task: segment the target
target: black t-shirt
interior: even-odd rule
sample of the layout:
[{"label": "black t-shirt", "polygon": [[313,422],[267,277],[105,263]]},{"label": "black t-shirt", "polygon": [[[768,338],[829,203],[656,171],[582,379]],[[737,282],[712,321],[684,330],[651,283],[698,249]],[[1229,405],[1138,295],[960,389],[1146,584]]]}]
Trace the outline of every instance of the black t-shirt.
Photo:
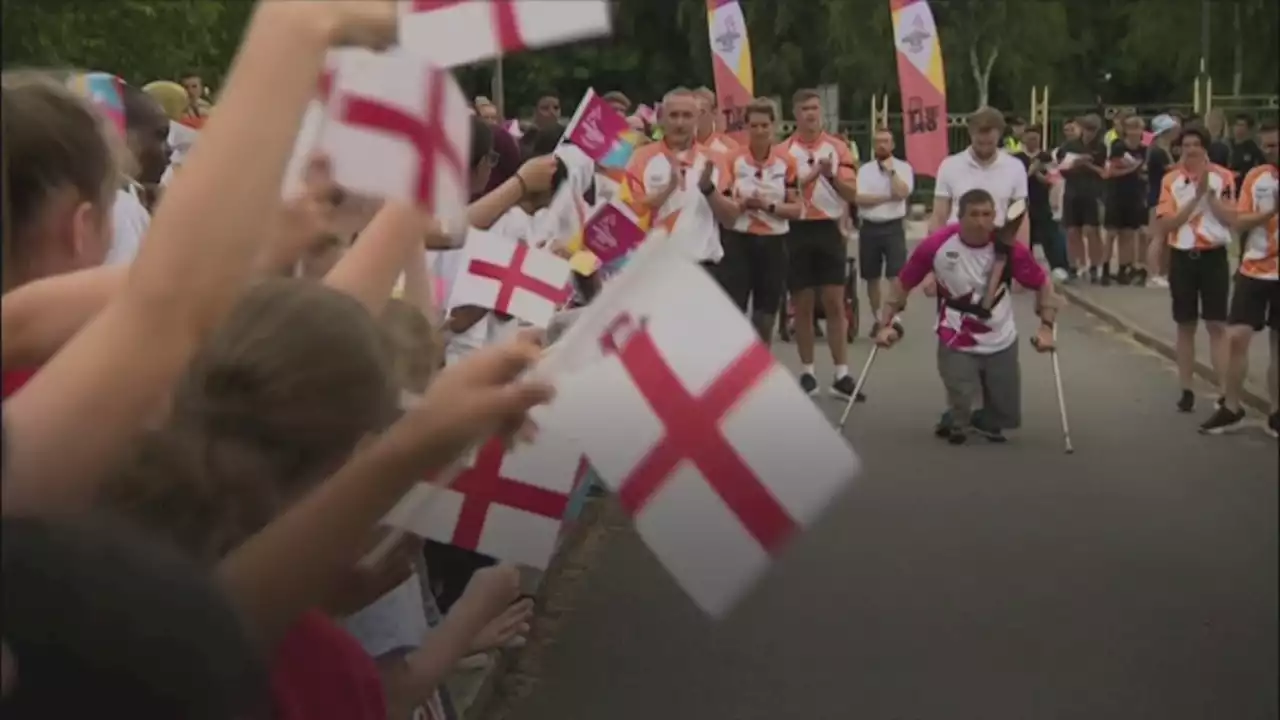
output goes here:
[{"label": "black t-shirt", "polygon": [[[1085,195],[1100,196],[1104,185],[1099,172],[1080,166],[1075,166],[1063,170],[1062,174],[1066,182],[1065,193],[1075,196]],[[1087,143],[1079,138],[1067,141],[1058,150],[1057,159],[1060,163],[1069,154],[1088,157],[1099,169],[1105,165],[1107,158],[1106,147],[1100,136]]]},{"label": "black t-shirt", "polygon": [[1255,141],[1251,139],[1238,143],[1230,144],[1230,161],[1227,167],[1236,174],[1238,190],[1245,176],[1255,167],[1264,162],[1262,151]]},{"label": "black t-shirt", "polygon": [[[1028,202],[1030,213],[1042,217],[1052,215],[1050,199],[1049,185],[1039,180],[1034,175],[1028,175]],[[1039,160],[1043,168],[1053,163],[1053,156],[1048,152],[1043,150],[1032,156],[1024,150],[1013,154],[1029,171],[1033,160]]]},{"label": "black t-shirt", "polygon": [[1227,167],[1231,161],[1231,149],[1224,141],[1212,141],[1208,150],[1208,156],[1211,162],[1223,167]]},{"label": "black t-shirt", "polygon": [[1173,160],[1168,151],[1158,146],[1150,146],[1146,162],[1147,182],[1147,203],[1149,208],[1155,208],[1158,204],[1164,175],[1169,166],[1173,164]]},{"label": "black t-shirt", "polygon": [[1145,200],[1148,187],[1146,166],[1148,151],[1147,146],[1140,145],[1136,148],[1129,148],[1122,139],[1112,143],[1108,158],[1109,166],[1119,169],[1134,165],[1139,166],[1138,170],[1119,177],[1110,178],[1107,182],[1112,197],[1127,200]]}]

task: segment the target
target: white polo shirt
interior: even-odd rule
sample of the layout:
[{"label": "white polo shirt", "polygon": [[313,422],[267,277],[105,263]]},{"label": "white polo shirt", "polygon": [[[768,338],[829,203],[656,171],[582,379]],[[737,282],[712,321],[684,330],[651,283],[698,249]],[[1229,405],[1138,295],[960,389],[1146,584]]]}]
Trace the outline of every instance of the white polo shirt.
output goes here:
[{"label": "white polo shirt", "polygon": [[[889,197],[892,193],[891,173],[884,170],[879,162],[872,161],[862,165],[858,170],[857,181],[858,194],[879,197]],[[907,202],[905,198],[897,201],[889,202],[865,208],[859,207],[859,219],[875,222],[886,222],[903,219],[907,213]],[[908,163],[895,157],[891,157],[884,162],[885,167],[896,173],[907,186],[908,194],[914,190],[914,172]]]},{"label": "white polo shirt", "polygon": [[991,194],[995,202],[996,226],[1003,226],[1008,206],[1015,200],[1026,200],[1028,196],[1028,179],[1025,167],[1016,157],[1002,150],[997,150],[994,158],[984,164],[972,154],[971,147],[945,158],[940,165],[936,177],[935,198],[948,198],[951,202],[950,223],[958,220],[959,200],[964,194],[973,189],[982,189]]}]

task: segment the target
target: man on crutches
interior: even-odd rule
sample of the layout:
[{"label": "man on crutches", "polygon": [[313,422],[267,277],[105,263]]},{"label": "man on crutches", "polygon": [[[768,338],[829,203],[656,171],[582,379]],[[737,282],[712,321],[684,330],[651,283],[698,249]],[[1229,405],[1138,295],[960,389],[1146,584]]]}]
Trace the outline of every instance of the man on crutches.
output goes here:
[{"label": "man on crutches", "polygon": [[[892,321],[905,308],[907,295],[932,273],[936,278],[939,310],[937,363],[946,392],[951,424],[941,432],[952,444],[962,444],[973,431],[993,441],[1004,441],[1003,431],[1021,426],[1020,370],[1016,329],[1008,286],[1012,281],[1037,292],[1037,312],[1042,322],[1031,344],[1041,353],[1054,350],[1054,324],[1058,307],[1052,285],[1026,245],[1012,241],[1010,232],[995,233],[996,207],[991,194],[976,188],[959,197],[958,223],[933,234],[914,250],[882,305],[877,345],[891,348],[901,336]],[[979,429],[972,422],[974,405],[981,399],[985,418]],[[999,286],[994,295],[988,293],[992,285]]]}]

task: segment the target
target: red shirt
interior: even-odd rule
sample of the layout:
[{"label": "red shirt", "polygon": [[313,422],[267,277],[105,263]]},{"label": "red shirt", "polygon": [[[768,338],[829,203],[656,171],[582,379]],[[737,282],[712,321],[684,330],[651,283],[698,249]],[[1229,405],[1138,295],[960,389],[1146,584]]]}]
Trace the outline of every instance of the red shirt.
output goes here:
[{"label": "red shirt", "polygon": [[376,664],[356,640],[320,611],[310,610],[301,616],[277,648],[272,668],[271,682],[275,720],[385,720],[387,712],[381,680]]},{"label": "red shirt", "polygon": [[2,376],[2,383],[3,389],[1,397],[6,399],[15,393],[29,381],[36,373],[38,369],[22,369],[20,370],[4,370]]}]

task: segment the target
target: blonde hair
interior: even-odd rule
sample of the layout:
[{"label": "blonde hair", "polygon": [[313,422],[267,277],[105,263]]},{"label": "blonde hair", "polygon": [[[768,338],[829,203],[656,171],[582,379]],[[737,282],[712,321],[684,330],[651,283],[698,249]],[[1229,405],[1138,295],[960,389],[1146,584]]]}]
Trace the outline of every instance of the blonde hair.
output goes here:
[{"label": "blonde hair", "polygon": [[52,195],[68,187],[74,189],[82,200],[106,211],[122,181],[117,162],[120,152],[110,141],[117,133],[109,132],[100,114],[57,79],[56,73],[29,70],[5,71],[1,77],[4,171],[3,287],[7,292],[28,279],[24,271],[36,249],[23,239],[25,232],[35,223]]}]

